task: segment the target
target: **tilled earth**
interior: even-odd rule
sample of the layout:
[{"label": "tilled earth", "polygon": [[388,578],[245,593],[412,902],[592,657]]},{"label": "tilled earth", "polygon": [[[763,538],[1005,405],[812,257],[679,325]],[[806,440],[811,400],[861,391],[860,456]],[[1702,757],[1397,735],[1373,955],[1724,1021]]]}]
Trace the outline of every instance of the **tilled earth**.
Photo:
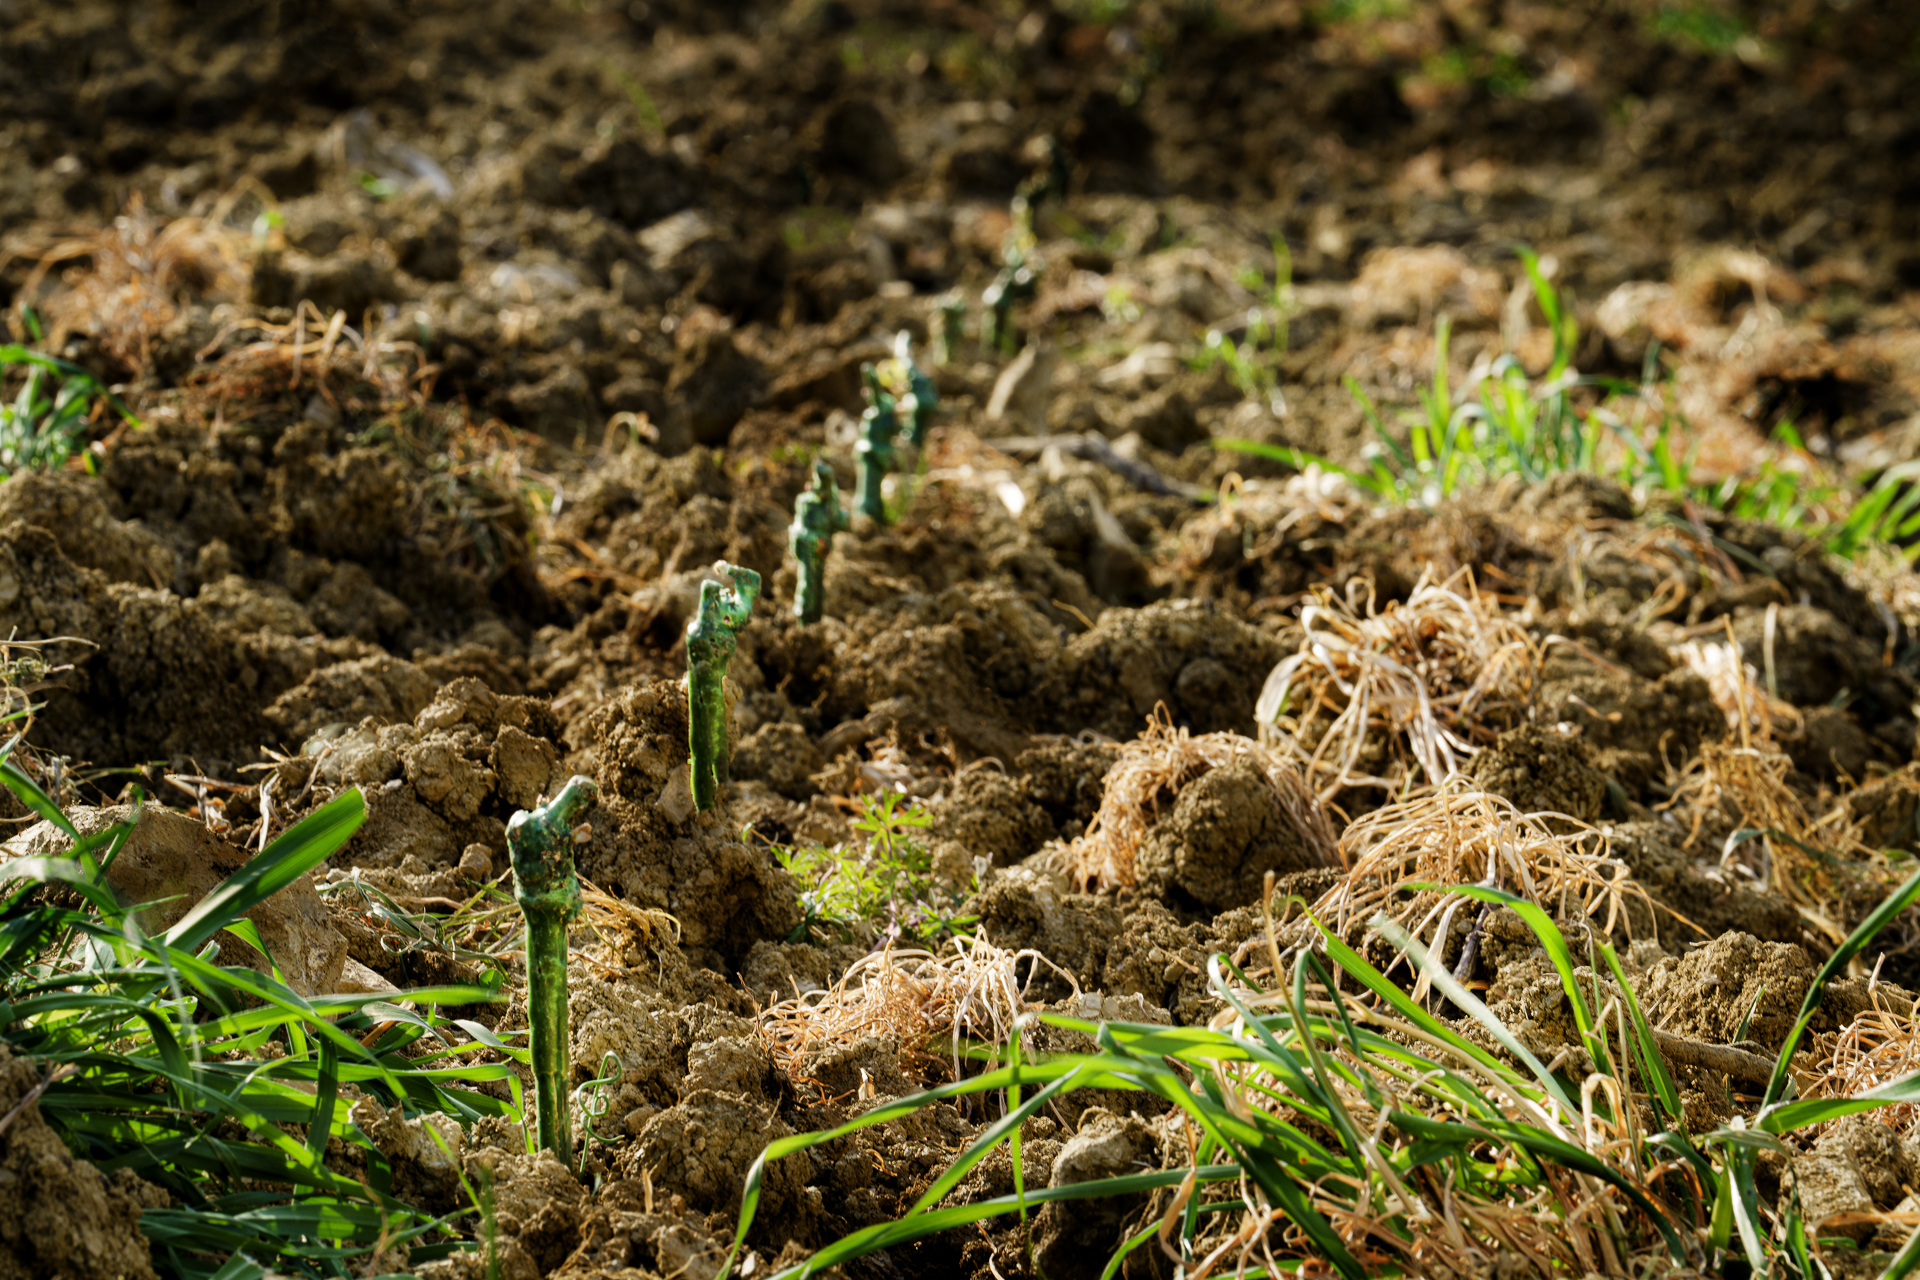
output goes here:
[{"label": "tilled earth", "polygon": [[[76,805],[114,804],[131,778],[238,843],[358,784],[372,818],[334,863],[421,912],[464,900],[505,867],[505,820],[580,772],[602,787],[579,867],[615,904],[573,996],[576,1077],[620,1056],[585,1186],[486,1125],[456,1141],[493,1186],[504,1276],[712,1273],[763,1145],[945,1077],[940,1053],[883,1030],[785,1053],[760,1010],[834,985],[868,946],[810,930],[770,846],[848,841],[855,796],[895,787],[924,805],[936,872],[1001,949],[1037,949],[1026,999],[1139,1020],[1207,1021],[1206,957],[1255,938],[1265,872],[1311,899],[1327,885],[1247,755],[1154,792],[1136,875],[1096,875],[1084,851],[1121,748],[1143,731],[1259,738],[1254,705],[1275,665],[1301,650],[1315,591],[1383,609],[1463,570],[1532,648],[1520,693],[1456,724],[1473,787],[1596,829],[1665,917],[1633,962],[1676,1035],[1778,1044],[1820,959],[1888,884],[1882,849],[1915,849],[1918,586],[1903,569],[1844,566],[1798,535],[1586,476],[1501,486],[1422,510],[1373,511],[1348,488],[1210,445],[1246,437],[1358,460],[1371,434],[1345,379],[1393,406],[1432,376],[1437,317],[1451,318],[1453,378],[1504,350],[1543,370],[1553,341],[1511,249],[1532,245],[1580,319],[1583,374],[1657,381],[1706,477],[1751,468],[1782,421],[1831,467],[1866,475],[1920,453],[1920,18],[1898,4],[1788,5],[1717,48],[1664,5],[1235,6],[539,3],[290,6],[238,1],[23,9],[0,29],[0,290],[20,339],[31,307],[55,351],[119,383],[142,428],[99,416],[86,466],[0,484],[0,626],[53,661],[29,743]],[[1021,366],[968,335],[935,374],[944,408],[891,528],[860,521],[834,545],[823,623],[797,625],[785,527],[816,455],[851,484],[861,368],[907,330],[924,356],[947,289],[976,301],[997,270],[1016,189],[1034,190],[1040,275]],[[751,1242],[766,1266],[903,1211],[978,1128],[947,1106],[773,1167]],[[718,558],[758,570],[769,590],[731,665],[734,787],[718,816],[687,811],[683,633],[701,580]],[[1747,731],[1756,699],[1773,798],[1851,852],[1802,893],[1732,856],[1756,812],[1714,754]],[[452,955],[395,941],[336,893],[316,987],[353,971],[403,986],[466,974]],[[1177,1158],[1151,1120],[1082,1107],[1033,1122],[1027,1182],[1094,1148],[1133,1162]],[[60,1274],[115,1274],[146,1187],[82,1179],[7,1190],[25,1222],[79,1196],[126,1230]],[[872,1274],[1010,1276],[1029,1267],[1017,1239],[982,1233],[892,1252]],[[364,1126],[422,1207],[454,1208],[459,1184],[404,1118],[366,1107]],[[1494,928],[1482,966],[1491,1002],[1553,1043],[1529,945]],[[1250,389],[1198,358],[1209,327],[1245,339],[1250,307],[1283,317],[1272,386]],[[1042,1222],[1047,1274],[1095,1277],[1121,1222]],[[1333,838],[1394,796],[1358,782],[1327,793]],[[1878,991],[1920,983],[1909,931],[1895,930]],[[1835,1033],[1870,1001],[1863,981],[1831,993],[1816,1032]],[[1012,1189],[1004,1158],[954,1193],[977,1199]],[[1406,761],[1376,732],[1355,769],[1385,775]],[[1726,1092],[1689,1076],[1697,1116],[1725,1115]],[[1,1160],[51,1137],[23,1123]],[[475,1016],[524,1026],[519,1002]],[[477,1254],[429,1270],[479,1276]]]}]

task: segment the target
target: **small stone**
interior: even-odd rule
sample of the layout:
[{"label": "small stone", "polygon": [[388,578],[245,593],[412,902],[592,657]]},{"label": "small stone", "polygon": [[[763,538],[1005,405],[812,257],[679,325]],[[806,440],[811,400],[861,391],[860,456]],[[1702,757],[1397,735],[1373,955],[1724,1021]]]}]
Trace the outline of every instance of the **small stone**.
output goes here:
[{"label": "small stone", "polygon": [[493,856],[486,846],[478,843],[468,844],[463,852],[458,865],[460,873],[471,881],[482,881],[490,879],[493,874]]}]

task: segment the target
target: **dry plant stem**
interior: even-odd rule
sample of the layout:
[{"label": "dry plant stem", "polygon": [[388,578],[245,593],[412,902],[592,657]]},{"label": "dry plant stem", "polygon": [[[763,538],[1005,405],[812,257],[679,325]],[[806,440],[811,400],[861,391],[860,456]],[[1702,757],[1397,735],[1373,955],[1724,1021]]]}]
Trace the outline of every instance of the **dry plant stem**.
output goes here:
[{"label": "dry plant stem", "polygon": [[1169,479],[1149,465],[1119,454],[1103,439],[1097,436],[1072,433],[1046,437],[1016,437],[989,441],[992,448],[1008,454],[1038,453],[1051,446],[1068,455],[1103,466],[1143,491],[1181,498],[1198,503],[1210,502],[1211,496],[1206,489]]},{"label": "dry plant stem", "polygon": [[789,547],[799,569],[793,612],[803,625],[817,623],[823,615],[825,562],[835,534],[849,528],[850,518],[841,506],[832,468],[824,460],[813,463],[813,484],[796,498],[794,522],[789,527]]},{"label": "dry plant stem", "polygon": [[573,864],[573,829],[577,818],[598,794],[594,781],[575,775],[549,804],[516,813],[508,825],[507,836],[517,901],[525,917],[529,1021],[539,1143],[572,1171],[572,1136],[566,1089],[570,1068],[567,977],[567,926],[581,911],[582,895]]},{"label": "dry plant stem", "polygon": [[690,777],[692,795],[698,810],[713,809],[728,774],[727,726],[728,722],[724,683],[728,663],[737,645],[737,635],[747,624],[762,583],[757,572],[718,560],[713,571],[733,584],[730,588],[710,579],[703,583],[697,614],[687,628]]}]

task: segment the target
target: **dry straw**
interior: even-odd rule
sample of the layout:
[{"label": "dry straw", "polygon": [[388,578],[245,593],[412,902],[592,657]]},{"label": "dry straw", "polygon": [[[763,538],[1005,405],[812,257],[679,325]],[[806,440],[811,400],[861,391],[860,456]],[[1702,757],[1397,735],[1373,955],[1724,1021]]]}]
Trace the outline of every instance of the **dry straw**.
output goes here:
[{"label": "dry straw", "polygon": [[1339,866],[1336,843],[1325,811],[1315,800],[1299,767],[1280,753],[1256,741],[1226,731],[1196,736],[1174,726],[1164,706],[1159,706],[1140,737],[1122,745],[1106,777],[1103,802],[1085,834],[1073,842],[1070,859],[1075,882],[1083,891],[1093,886],[1114,887],[1136,883],[1138,848],[1183,788],[1209,772],[1245,756],[1255,761],[1272,790],[1277,804],[1298,832],[1311,860],[1319,866]]},{"label": "dry straw", "polygon": [[890,1036],[899,1046],[904,1066],[926,1078],[939,1068],[937,1041],[945,1036],[955,1079],[963,1038],[1000,1046],[1008,1041],[1016,1019],[1030,1007],[1029,985],[1044,967],[1065,981],[1078,997],[1078,983],[1039,952],[1030,949],[1010,951],[994,946],[981,928],[972,938],[955,937],[953,953],[938,955],[922,950],[887,950],[866,955],[854,963],[831,989],[797,994],[760,1012],[760,1027],[776,1063],[789,1077],[799,1081],[808,1052],[823,1046],[851,1044],[868,1035]]},{"label": "dry straw", "polygon": [[[1815,1079],[1802,1081],[1802,1094],[1807,1097],[1846,1098],[1878,1087],[1920,1070],[1920,998],[1901,1008],[1885,1003],[1877,980],[1869,986],[1872,1004],[1835,1036],[1825,1066]],[[1871,1114],[1911,1138],[1920,1128],[1920,1107],[1905,1103],[1880,1108]]]},{"label": "dry straw", "polygon": [[[1255,710],[1264,740],[1302,760],[1323,801],[1355,786],[1378,786],[1399,794],[1420,780],[1437,787],[1501,729],[1518,720],[1540,655],[1525,628],[1493,598],[1479,594],[1470,573],[1464,569],[1437,583],[1425,572],[1406,601],[1377,606],[1370,582],[1350,581],[1345,600],[1322,588],[1300,614],[1304,632],[1298,652],[1279,663],[1267,678]],[[1384,740],[1390,768],[1378,774],[1361,771],[1370,740]]]},{"label": "dry straw", "polygon": [[[1627,904],[1638,901],[1650,918],[1653,904],[1622,862],[1610,855],[1605,835],[1561,813],[1523,814],[1501,796],[1455,787],[1375,810],[1349,827],[1339,843],[1347,874],[1314,904],[1314,914],[1342,936],[1355,936],[1379,915],[1400,924],[1438,956],[1444,956],[1457,913],[1470,899],[1444,890],[1416,886],[1478,885],[1502,889],[1540,905],[1562,923],[1592,922],[1604,936],[1632,925]],[[1566,835],[1550,830],[1543,819],[1553,819]]]}]

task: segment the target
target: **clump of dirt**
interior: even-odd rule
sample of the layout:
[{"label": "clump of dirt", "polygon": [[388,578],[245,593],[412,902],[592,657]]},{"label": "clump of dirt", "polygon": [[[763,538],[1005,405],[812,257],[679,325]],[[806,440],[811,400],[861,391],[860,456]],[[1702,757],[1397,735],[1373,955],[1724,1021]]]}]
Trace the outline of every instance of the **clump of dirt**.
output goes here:
[{"label": "clump of dirt", "polygon": [[1153,827],[1136,852],[1138,888],[1147,895],[1216,913],[1258,899],[1266,875],[1296,873],[1324,865],[1324,850],[1315,847],[1280,800],[1265,768],[1248,752],[1197,777],[1179,790],[1170,810]]},{"label": "clump of dirt", "polygon": [[1467,773],[1477,787],[1505,797],[1524,813],[1565,816],[1580,824],[1594,824],[1601,818],[1607,799],[1607,779],[1587,762],[1587,750],[1574,735],[1530,724],[1502,733],[1491,748],[1475,756]]},{"label": "clump of dirt", "polygon": [[146,1209],[167,1207],[171,1202],[166,1192],[122,1168],[107,1176],[87,1161],[76,1159],[43,1118],[33,1097],[45,1073],[32,1060],[14,1056],[6,1046],[0,1046],[0,1113],[9,1117],[5,1132],[0,1134],[0,1202],[7,1209],[0,1221],[0,1275],[12,1280],[92,1280],[106,1276],[154,1280],[149,1242],[139,1227],[139,1215]]},{"label": "clump of dirt", "polygon": [[1164,704],[1173,723],[1197,734],[1228,733],[1253,736],[1252,697],[1283,653],[1278,642],[1210,601],[1177,600],[1152,604],[1137,610],[1108,610],[1090,631],[1071,640],[1050,664],[1037,694],[1050,722],[1070,731],[1089,728],[1122,741],[1132,737],[1146,718]]},{"label": "clump of dirt", "polygon": [[[1080,887],[1097,884],[1110,889],[1139,885],[1156,897],[1177,886],[1197,902],[1237,906],[1268,871],[1285,872],[1336,865],[1333,837],[1325,812],[1316,804],[1297,765],[1255,741],[1222,731],[1195,737],[1160,718],[1122,749],[1106,780],[1106,791],[1091,827],[1067,852],[1073,876]],[[1187,791],[1229,766],[1238,771],[1210,784],[1191,801],[1185,801]]]},{"label": "clump of dirt", "polygon": [[368,820],[336,858],[339,865],[397,869],[416,876],[458,866],[467,848],[479,844],[502,867],[506,856],[506,821],[516,809],[531,807],[562,782],[558,725],[545,701],[524,697],[499,697],[478,681],[467,677],[444,686],[408,722],[386,723],[375,717],[317,744],[312,754],[291,758],[275,770],[275,789],[282,797],[360,787],[368,800]]},{"label": "clump of dirt", "polygon": [[1593,750],[1593,766],[1624,788],[1628,796],[1643,803],[1659,798],[1650,787],[1696,752],[1703,741],[1717,741],[1725,731],[1725,720],[1706,680],[1689,669],[1673,670],[1653,680],[1616,664],[1601,664],[1571,649],[1557,648],[1548,654],[1540,682],[1539,701],[1544,721],[1571,726]]},{"label": "clump of dirt", "polygon": [[581,873],[632,906],[669,912],[681,925],[681,941],[691,963],[731,975],[757,942],[787,937],[802,921],[796,887],[766,848],[744,844],[718,814],[695,812],[685,800],[687,748],[686,693],[679,681],[643,680],[577,721],[567,731],[567,769],[592,775],[601,786],[600,803],[587,815],[596,835],[577,855]]}]

